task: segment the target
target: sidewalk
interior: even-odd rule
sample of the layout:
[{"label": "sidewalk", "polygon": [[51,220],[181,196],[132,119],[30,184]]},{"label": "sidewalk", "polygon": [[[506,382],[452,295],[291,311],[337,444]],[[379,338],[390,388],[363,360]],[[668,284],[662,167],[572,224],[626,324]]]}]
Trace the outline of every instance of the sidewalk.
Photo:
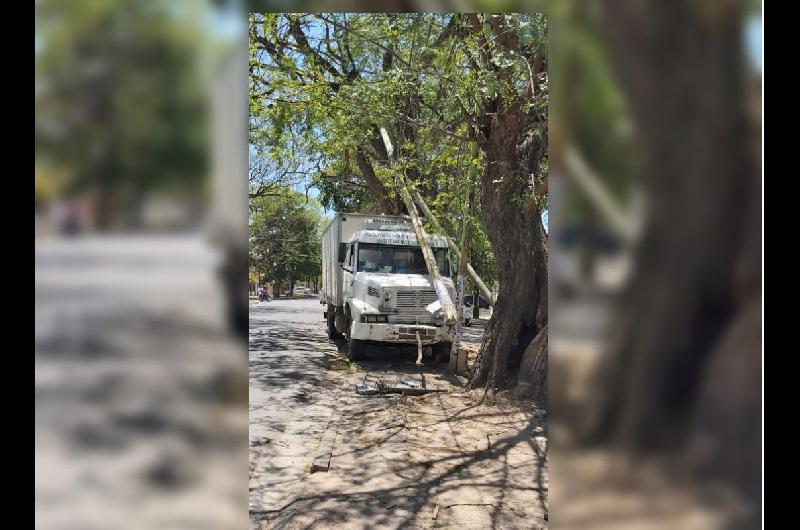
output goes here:
[{"label": "sidewalk", "polygon": [[[467,391],[464,378],[447,375],[447,363],[435,364],[426,358],[423,369],[427,386],[447,391],[417,397],[356,395],[355,385],[369,379],[419,378],[415,349],[400,350],[374,344],[363,361],[352,363],[345,358],[346,342],[327,339],[321,314],[312,315],[316,300],[307,300],[301,313],[294,310],[299,303],[261,303],[250,315],[261,313],[260,326],[251,327],[251,527],[260,529],[471,528],[545,528],[547,524],[548,463],[545,413],[529,402],[509,402],[501,392],[493,405],[482,401],[483,390]],[[480,319],[464,329],[463,346],[474,356],[489,320]],[[285,408],[286,417],[275,423],[277,406]],[[262,412],[270,422],[257,419]]]},{"label": "sidewalk", "polygon": [[[501,396],[495,405],[481,404],[482,391],[467,391],[451,385],[451,392],[431,394],[421,397],[359,397],[353,392],[354,384],[364,377],[356,372],[348,377],[339,394],[333,427],[336,431],[329,471],[305,475],[278,511],[260,522],[259,528],[522,528],[547,528],[547,463],[546,418],[530,402],[506,402]],[[450,385],[442,374],[427,377],[429,386]]]}]

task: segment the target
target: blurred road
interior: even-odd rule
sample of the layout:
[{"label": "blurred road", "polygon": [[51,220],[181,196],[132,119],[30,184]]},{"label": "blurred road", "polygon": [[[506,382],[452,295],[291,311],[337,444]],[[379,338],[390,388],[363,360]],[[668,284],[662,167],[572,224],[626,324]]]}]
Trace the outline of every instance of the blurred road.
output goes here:
[{"label": "blurred road", "polygon": [[246,468],[244,445],[248,420],[244,411],[246,370],[243,347],[231,339],[224,325],[222,292],[215,278],[216,256],[200,236],[127,236],[37,240],[35,255],[35,459],[36,528],[242,528],[246,502],[241,480]]}]

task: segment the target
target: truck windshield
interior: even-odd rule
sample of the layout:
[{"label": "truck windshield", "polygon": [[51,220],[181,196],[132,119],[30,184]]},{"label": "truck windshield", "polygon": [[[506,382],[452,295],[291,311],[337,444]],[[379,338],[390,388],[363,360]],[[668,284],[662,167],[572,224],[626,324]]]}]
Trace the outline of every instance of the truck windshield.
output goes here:
[{"label": "truck windshield", "polygon": [[[358,250],[357,271],[364,272],[372,272],[406,274],[429,274],[423,256],[421,248],[404,246],[390,246],[370,244],[360,244]],[[447,249],[441,248],[432,248],[441,275],[450,276],[449,263],[447,257]]]}]

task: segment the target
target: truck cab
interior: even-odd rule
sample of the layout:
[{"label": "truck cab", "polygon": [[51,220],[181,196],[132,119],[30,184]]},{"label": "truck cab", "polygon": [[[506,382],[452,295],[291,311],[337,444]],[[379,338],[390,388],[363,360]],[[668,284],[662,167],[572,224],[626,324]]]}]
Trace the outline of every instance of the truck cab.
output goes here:
[{"label": "truck cab", "polygon": [[[355,360],[363,358],[366,344],[372,342],[399,344],[415,344],[419,341],[426,346],[433,346],[440,358],[449,356],[450,327],[444,321],[443,309],[426,266],[416,235],[408,222],[377,220],[364,220],[361,227],[338,244],[336,262],[341,274],[341,306],[329,304],[326,314],[330,335],[344,334],[348,341],[349,356]],[[455,299],[455,290],[450,275],[447,239],[440,236],[429,236],[429,243],[450,296]],[[327,258],[323,244],[323,261]]]}]

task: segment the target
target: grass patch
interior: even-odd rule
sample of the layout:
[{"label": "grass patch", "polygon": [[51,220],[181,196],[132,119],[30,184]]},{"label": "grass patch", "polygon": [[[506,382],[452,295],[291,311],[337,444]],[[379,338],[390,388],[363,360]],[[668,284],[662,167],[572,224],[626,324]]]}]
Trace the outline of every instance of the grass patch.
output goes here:
[{"label": "grass patch", "polygon": [[349,360],[346,355],[338,354],[337,355],[329,357],[328,362],[328,369],[342,371],[346,373],[353,373],[359,371],[357,364]]}]

